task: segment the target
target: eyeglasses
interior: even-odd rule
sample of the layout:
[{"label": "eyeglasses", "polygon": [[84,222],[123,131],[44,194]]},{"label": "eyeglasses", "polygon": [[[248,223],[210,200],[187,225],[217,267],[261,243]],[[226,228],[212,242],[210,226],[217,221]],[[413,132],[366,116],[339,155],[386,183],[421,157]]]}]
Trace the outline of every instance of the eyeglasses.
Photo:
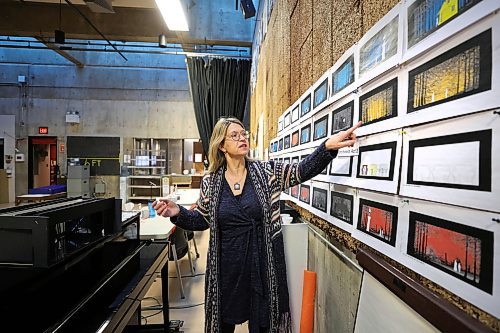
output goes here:
[{"label": "eyeglasses", "polygon": [[247,131],[243,131],[239,132],[232,132],[226,136],[230,138],[234,141],[238,141],[242,139],[240,138],[246,138],[244,139],[248,140],[250,136],[250,133]]}]

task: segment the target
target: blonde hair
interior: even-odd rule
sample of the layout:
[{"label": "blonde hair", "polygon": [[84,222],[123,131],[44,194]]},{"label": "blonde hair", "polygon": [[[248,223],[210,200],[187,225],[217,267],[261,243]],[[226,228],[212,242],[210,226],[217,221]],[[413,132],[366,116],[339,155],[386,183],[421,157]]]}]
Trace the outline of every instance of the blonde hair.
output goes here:
[{"label": "blonde hair", "polygon": [[236,118],[220,118],[214,127],[211,137],[209,147],[208,157],[209,161],[209,166],[208,171],[211,173],[216,171],[226,163],[226,159],[225,155],[219,148],[224,142],[226,138],[227,130],[230,125],[234,123],[240,125],[243,129],[245,128],[242,122]]}]

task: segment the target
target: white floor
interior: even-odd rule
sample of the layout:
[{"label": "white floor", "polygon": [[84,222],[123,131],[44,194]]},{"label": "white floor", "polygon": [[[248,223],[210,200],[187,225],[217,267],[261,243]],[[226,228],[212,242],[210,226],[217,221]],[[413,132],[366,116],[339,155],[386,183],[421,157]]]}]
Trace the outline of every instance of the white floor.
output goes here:
[{"label": "white floor", "polygon": [[[174,261],[169,262],[169,285],[170,319],[175,319],[184,321],[182,329],[185,333],[204,333],[204,290],[206,259],[209,235],[209,230],[201,232],[199,231],[195,232],[195,236],[200,258],[196,258],[191,241],[190,243],[192,256],[195,268],[195,276],[191,276],[191,273],[187,255],[179,261],[184,289],[185,295],[185,299],[181,299],[180,288],[175,268]],[[161,300],[161,279],[157,278],[142,303],[142,309],[143,323],[163,323],[163,316],[161,312],[156,310],[152,311],[144,310],[149,306],[154,306],[160,304]],[[248,332],[247,323],[236,327],[235,333],[239,333]]]}]

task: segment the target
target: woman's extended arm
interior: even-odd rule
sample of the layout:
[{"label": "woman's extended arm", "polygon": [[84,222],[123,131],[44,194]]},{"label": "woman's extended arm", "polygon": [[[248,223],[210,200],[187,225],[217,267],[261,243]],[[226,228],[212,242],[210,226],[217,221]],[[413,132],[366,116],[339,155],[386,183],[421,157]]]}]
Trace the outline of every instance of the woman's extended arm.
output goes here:
[{"label": "woman's extended arm", "polygon": [[172,223],[186,230],[204,230],[209,228],[209,218],[208,213],[209,209],[208,202],[209,204],[208,193],[209,188],[208,184],[210,175],[206,175],[203,179],[201,183],[200,196],[196,204],[196,208],[193,210],[189,210],[169,200],[162,200],[153,204],[153,208],[157,211],[158,215],[169,217]]},{"label": "woman's extended arm", "polygon": [[284,164],[276,163],[275,170],[275,174],[278,172],[277,178],[281,181],[281,188],[284,189],[294,186],[312,178],[324,170],[331,161],[331,160],[337,156],[338,149],[351,146],[356,142],[356,136],[354,132],[361,124],[360,122],[346,131],[342,131],[332,136],[319,145],[312,153],[299,163]]}]

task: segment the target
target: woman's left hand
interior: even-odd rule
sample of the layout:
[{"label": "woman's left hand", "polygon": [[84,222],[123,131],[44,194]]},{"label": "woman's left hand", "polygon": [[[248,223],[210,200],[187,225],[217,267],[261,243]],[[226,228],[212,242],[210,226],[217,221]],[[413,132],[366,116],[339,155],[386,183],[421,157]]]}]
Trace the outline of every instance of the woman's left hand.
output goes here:
[{"label": "woman's left hand", "polygon": [[325,145],[327,150],[337,150],[346,147],[350,147],[354,145],[356,141],[356,136],[354,132],[359,126],[363,123],[360,121],[355,125],[347,130],[340,132],[332,136],[326,141]]}]

